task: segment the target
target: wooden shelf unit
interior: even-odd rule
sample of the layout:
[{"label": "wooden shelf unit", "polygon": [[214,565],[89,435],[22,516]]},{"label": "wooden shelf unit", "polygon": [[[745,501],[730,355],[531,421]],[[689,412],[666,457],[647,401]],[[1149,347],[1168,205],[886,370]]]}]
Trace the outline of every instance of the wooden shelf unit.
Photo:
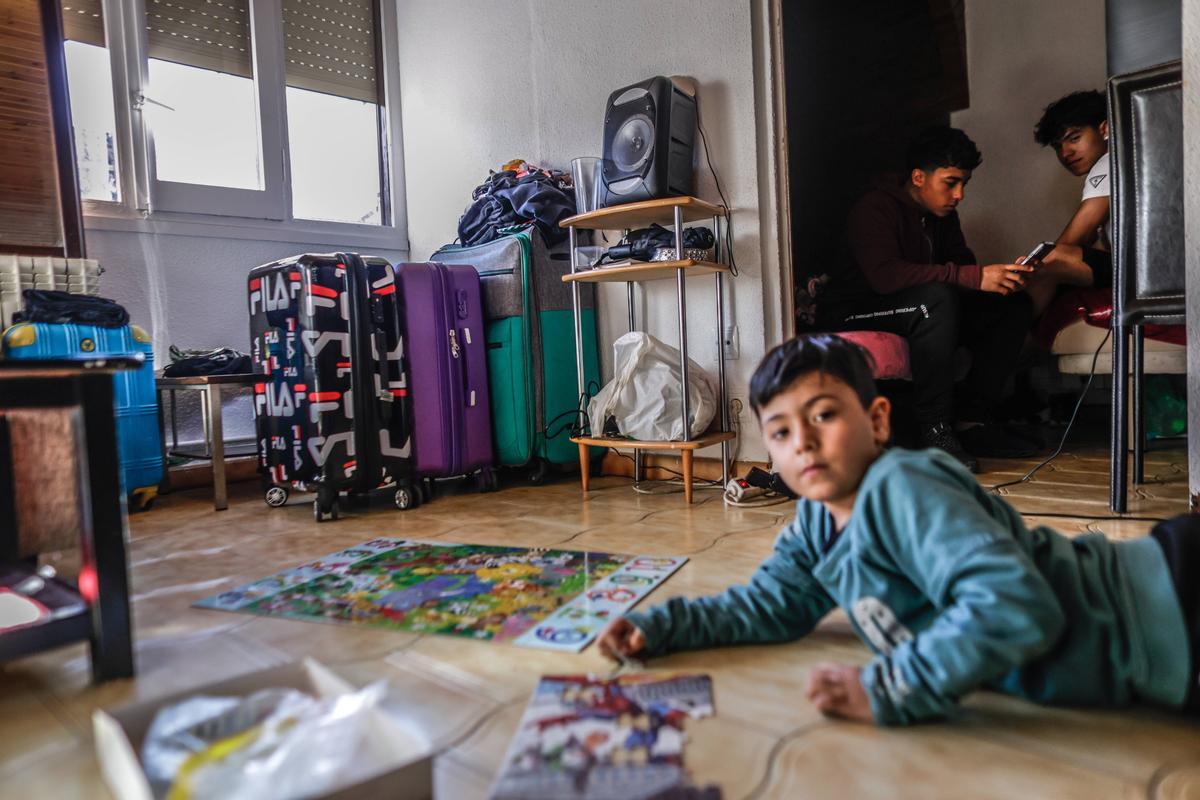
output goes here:
[{"label": "wooden shelf unit", "polygon": [[[579,448],[582,490],[586,494],[589,488],[589,447],[620,447],[633,449],[635,454],[634,481],[641,480],[641,450],[678,451],[681,457],[685,500],[690,505],[693,495],[693,458],[696,450],[715,445],[721,445],[723,485],[729,481],[729,442],[736,437],[729,427],[723,340],[724,323],[723,279],[730,270],[722,258],[722,220],[727,225],[726,209],[693,197],[684,196],[637,202],[592,211],[563,220],[559,226],[569,229],[572,272],[561,279],[572,288],[578,386],[581,398],[586,392],[582,369],[582,343],[579,287],[581,283],[624,282],[627,287],[627,311],[630,331],[636,330],[633,297],[633,284],[675,278],[678,315],[680,361],[678,374],[686,389],[681,393],[680,414],[685,435],[689,428],[688,371],[685,283],[687,276],[714,275],[717,325],[719,423],[716,430],[684,441],[652,441],[592,436],[572,437]],[[622,230],[656,224],[674,227],[676,253],[683,253],[683,224],[711,218],[716,246],[714,261],[678,260],[663,262],[647,262],[577,271],[577,230]]]},{"label": "wooden shelf unit", "polygon": [[726,208],[692,197],[684,196],[643,201],[608,207],[576,215],[560,221],[560,227],[581,230],[619,230],[649,225],[655,223],[666,226],[675,224],[675,214],[678,209],[684,223],[726,216]]},{"label": "wooden shelf unit", "polygon": [[562,276],[563,282],[586,282],[591,283],[645,281],[675,278],[679,269],[685,270],[687,275],[708,275],[718,272],[729,272],[728,266],[713,262],[688,260],[682,260],[655,262],[645,262],[619,266],[594,268]]}]

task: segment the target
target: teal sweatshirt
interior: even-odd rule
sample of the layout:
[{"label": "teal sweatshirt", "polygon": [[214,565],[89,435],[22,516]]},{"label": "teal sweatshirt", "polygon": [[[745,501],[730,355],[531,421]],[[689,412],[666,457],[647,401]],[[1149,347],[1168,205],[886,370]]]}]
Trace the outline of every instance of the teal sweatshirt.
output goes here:
[{"label": "teal sweatshirt", "polygon": [[876,655],[860,672],[876,721],[881,724],[905,724],[948,714],[969,691],[985,686],[1040,702],[1088,706],[1119,706],[1138,700],[1179,708],[1188,689],[1189,659],[1187,632],[1161,547],[1151,538],[1114,542],[1097,533],[1069,538],[1046,527],[1027,528],[1017,510],[983,489],[959,463],[943,452],[893,449],[882,455],[865,473],[850,520],[839,534],[821,503],[801,499],[795,520],[777,537],[772,555],[757,568],[748,585],[732,587],[720,595],[692,600],[678,598],[628,618],[646,635],[647,655],[722,645],[785,642],[805,636],[836,604],[845,609],[858,634]]}]

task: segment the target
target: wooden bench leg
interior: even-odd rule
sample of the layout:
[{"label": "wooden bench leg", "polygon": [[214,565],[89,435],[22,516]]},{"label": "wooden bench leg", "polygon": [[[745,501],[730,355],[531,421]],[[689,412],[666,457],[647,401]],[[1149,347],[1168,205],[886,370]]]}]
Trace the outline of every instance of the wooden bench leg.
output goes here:
[{"label": "wooden bench leg", "polygon": [[580,470],[582,491],[586,494],[589,490],[589,446],[580,442],[579,447]]},{"label": "wooden bench leg", "polygon": [[693,450],[683,450],[681,453],[685,499],[686,503],[691,504],[693,500]]}]

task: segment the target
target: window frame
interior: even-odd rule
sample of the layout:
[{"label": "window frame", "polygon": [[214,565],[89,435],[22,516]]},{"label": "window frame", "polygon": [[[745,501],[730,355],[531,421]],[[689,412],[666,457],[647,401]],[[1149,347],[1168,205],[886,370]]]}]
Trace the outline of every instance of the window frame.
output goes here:
[{"label": "window frame", "polygon": [[377,0],[377,75],[382,84],[383,107],[379,115],[382,223],[374,225],[294,218],[292,210],[284,64],[284,31],[281,0],[249,0],[255,77],[259,101],[264,190],[253,190],[159,181],[154,173],[153,137],[140,108],[151,99],[142,92],[148,83],[147,37],[144,24],[145,0],[101,0],[106,42],[112,68],[120,193],[121,201],[83,200],[86,229],[382,248],[408,251],[400,111],[397,19],[394,4]]}]

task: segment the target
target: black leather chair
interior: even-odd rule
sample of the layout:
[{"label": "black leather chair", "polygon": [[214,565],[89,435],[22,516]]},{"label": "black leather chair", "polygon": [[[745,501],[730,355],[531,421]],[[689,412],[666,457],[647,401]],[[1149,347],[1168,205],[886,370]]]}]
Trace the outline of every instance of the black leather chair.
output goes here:
[{"label": "black leather chair", "polygon": [[1130,395],[1130,369],[1132,365],[1132,401],[1134,417],[1133,483],[1143,483],[1144,433],[1142,407],[1144,324],[1185,324],[1185,270],[1184,247],[1182,80],[1181,62],[1177,61],[1109,79],[1108,90],[1112,186],[1113,256],[1113,371],[1110,503],[1113,512],[1124,512],[1127,507]]}]

